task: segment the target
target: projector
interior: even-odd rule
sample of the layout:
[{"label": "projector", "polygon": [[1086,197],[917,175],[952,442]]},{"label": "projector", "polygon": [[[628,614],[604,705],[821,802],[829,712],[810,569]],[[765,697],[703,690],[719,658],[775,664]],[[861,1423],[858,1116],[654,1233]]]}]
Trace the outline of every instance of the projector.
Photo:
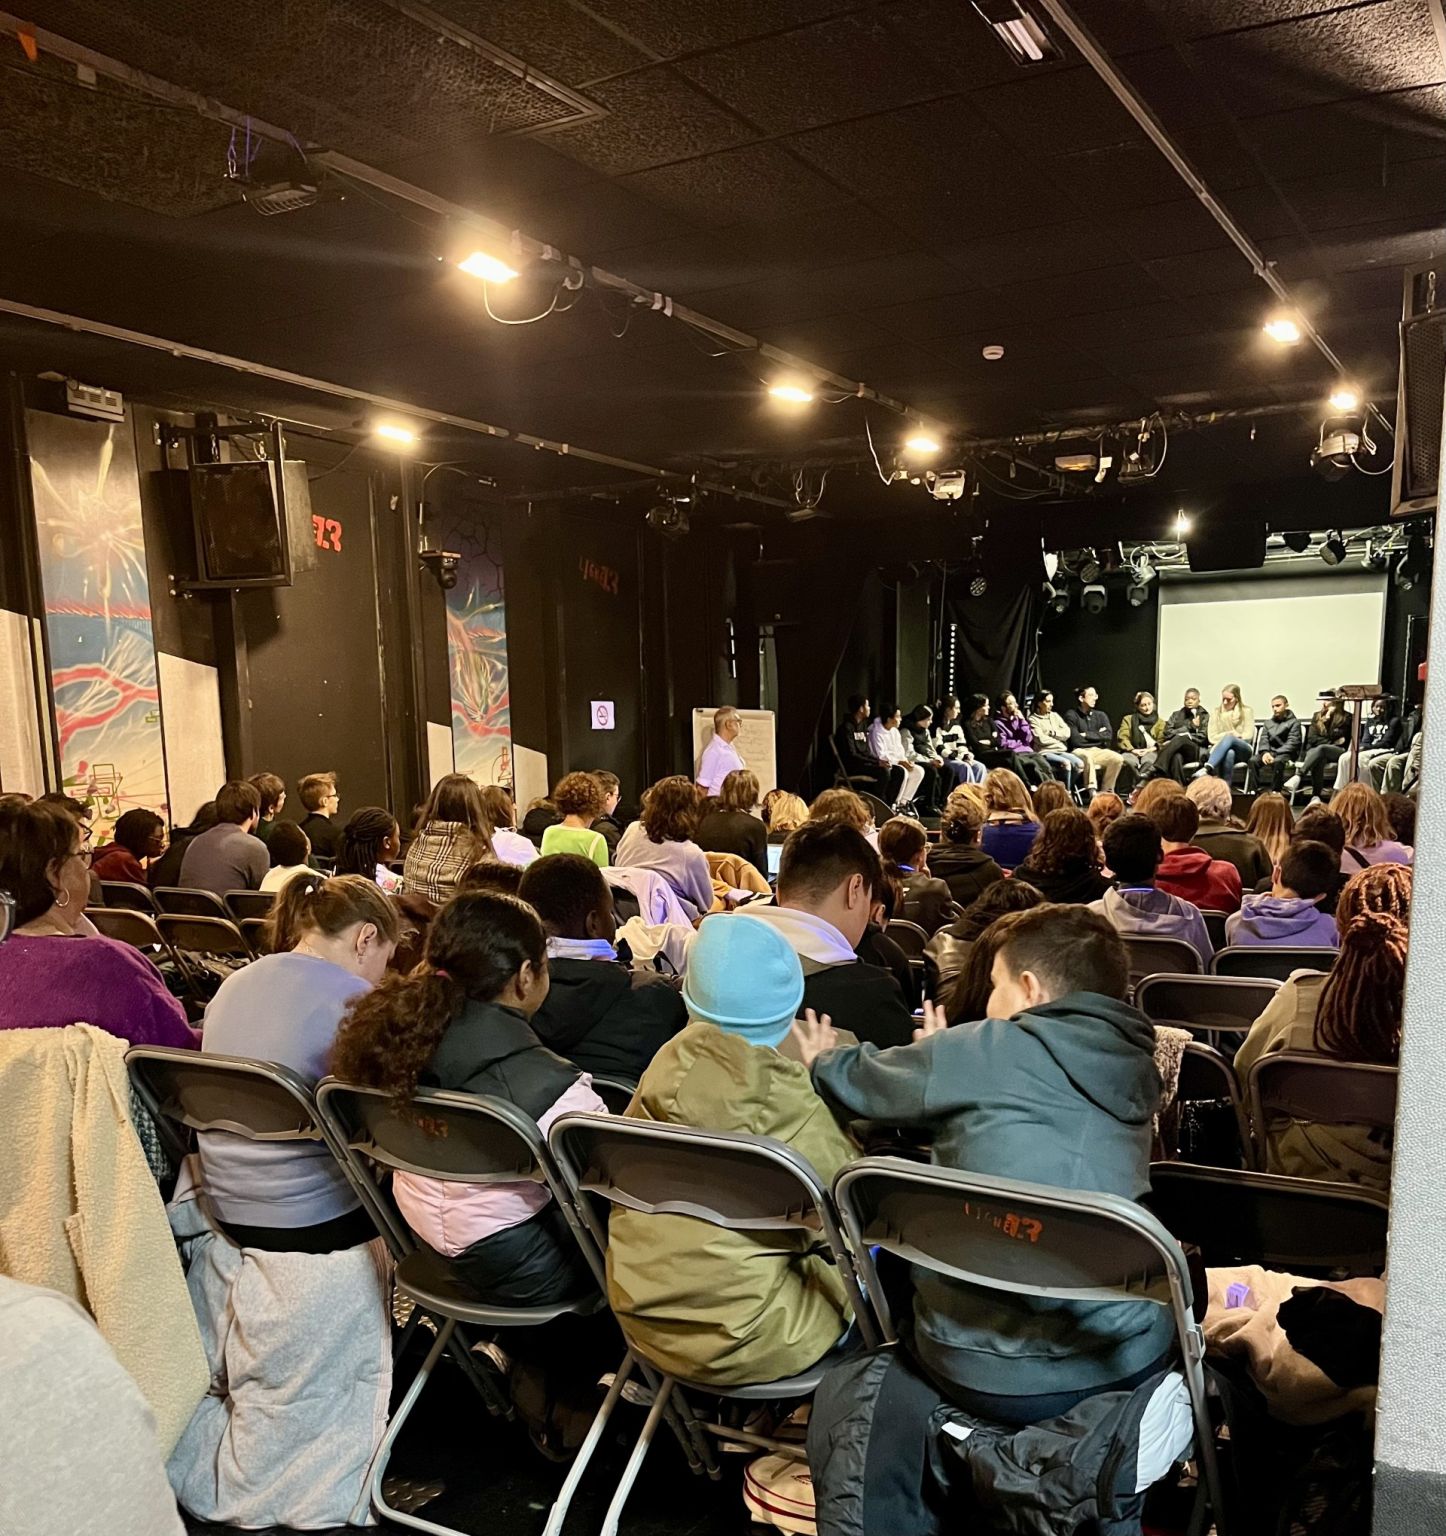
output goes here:
[{"label": "projector", "polygon": [[929,492],[935,499],[957,501],[964,498],[967,488],[967,473],[963,470],[933,474],[928,481]]}]

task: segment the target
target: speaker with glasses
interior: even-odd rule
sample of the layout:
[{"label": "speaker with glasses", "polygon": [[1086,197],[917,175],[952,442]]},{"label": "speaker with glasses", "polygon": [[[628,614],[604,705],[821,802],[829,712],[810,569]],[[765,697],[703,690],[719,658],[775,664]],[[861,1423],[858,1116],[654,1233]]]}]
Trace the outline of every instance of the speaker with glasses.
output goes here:
[{"label": "speaker with glasses", "polygon": [[1446,391],[1446,255],[1440,261],[1406,269],[1401,330],[1391,513],[1396,518],[1434,511],[1437,505],[1444,395]]}]

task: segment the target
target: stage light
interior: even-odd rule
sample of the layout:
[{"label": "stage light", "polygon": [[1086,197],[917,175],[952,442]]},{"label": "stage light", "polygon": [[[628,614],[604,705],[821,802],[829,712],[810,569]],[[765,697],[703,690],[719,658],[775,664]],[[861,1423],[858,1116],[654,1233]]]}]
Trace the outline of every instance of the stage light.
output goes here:
[{"label": "stage light", "polygon": [[1044,27],[1021,0],[974,0],[974,9],[984,19],[1016,64],[1023,66],[1035,66],[1060,59],[1063,55]]},{"label": "stage light", "polygon": [[1360,434],[1353,429],[1337,426],[1329,431],[1330,423],[1325,421],[1322,425],[1319,441],[1310,456],[1310,466],[1327,481],[1336,481],[1349,474],[1354,466],[1353,457],[1360,449]]},{"label": "stage light", "polygon": [[1096,582],[1092,582],[1085,585],[1081,594],[1081,603],[1086,612],[1096,615],[1102,612],[1107,604],[1107,593],[1104,586]]},{"label": "stage light", "polygon": [[1361,407],[1361,395],[1353,386],[1343,383],[1338,385],[1329,397],[1329,403],[1332,409],[1344,413],[1353,413]]},{"label": "stage light", "polygon": [[1149,597],[1149,587],[1145,582],[1137,578],[1127,589],[1127,599],[1131,608],[1137,608],[1145,604]]},{"label": "stage light", "polygon": [[400,423],[382,421],[375,424],[372,428],[373,436],[391,444],[407,448],[416,446],[420,438],[416,431]]},{"label": "stage light", "polygon": [[1043,596],[1046,607],[1058,614],[1066,612],[1069,606],[1070,600],[1067,583],[1062,581],[1057,585],[1051,580],[1046,580],[1043,584]]},{"label": "stage light", "polygon": [[1302,530],[1294,530],[1283,534],[1283,543],[1287,549],[1297,554],[1306,552],[1309,548],[1311,540],[1310,531]]},{"label": "stage light", "polygon": [[1097,582],[1102,570],[1101,563],[1094,552],[1090,552],[1079,566],[1078,573],[1082,581],[1089,585]]},{"label": "stage light", "polygon": [[1409,590],[1428,577],[1430,570],[1430,562],[1424,538],[1418,534],[1413,534],[1408,537],[1406,548],[1399,559],[1394,576],[1395,585],[1402,590]]},{"label": "stage light", "polygon": [[904,443],[904,450],[912,456],[928,456],[936,454],[941,451],[941,443],[927,432],[919,431],[909,436]]},{"label": "stage light", "polygon": [[1277,315],[1270,318],[1263,326],[1265,334],[1278,344],[1285,346],[1297,344],[1302,338],[1302,330],[1297,321],[1289,315]]},{"label": "stage light", "polygon": [[1390,564],[1390,557],[1386,551],[1376,546],[1372,541],[1368,539],[1365,553],[1362,558],[1362,563],[1365,569],[1378,573],[1387,570]]},{"label": "stage light", "polygon": [[790,404],[808,404],[813,402],[815,398],[814,392],[800,383],[788,380],[781,380],[768,385],[768,393],[772,398]]},{"label": "stage light", "polygon": [[1329,566],[1339,565],[1345,560],[1347,553],[1347,544],[1338,530],[1328,533],[1319,550],[1321,559]]},{"label": "stage light", "polygon": [[1192,523],[1184,509],[1177,510],[1175,521],[1175,536],[1177,540],[1182,539],[1191,531]]},{"label": "stage light", "polygon": [[516,270],[498,257],[480,250],[475,250],[457,263],[459,270],[484,281],[495,283],[509,282],[519,275]]}]

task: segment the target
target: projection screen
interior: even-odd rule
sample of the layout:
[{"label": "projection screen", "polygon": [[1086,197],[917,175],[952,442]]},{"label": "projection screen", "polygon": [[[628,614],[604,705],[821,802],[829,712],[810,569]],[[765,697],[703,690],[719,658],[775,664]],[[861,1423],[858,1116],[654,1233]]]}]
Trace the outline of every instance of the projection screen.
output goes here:
[{"label": "projection screen", "polygon": [[1387,577],[1364,571],[1337,573],[1324,570],[1319,574],[1192,580],[1160,576],[1157,672],[1161,712],[1167,715],[1179,707],[1186,687],[1198,687],[1208,708],[1218,703],[1222,685],[1237,682],[1259,721],[1269,715],[1271,695],[1284,692],[1298,716],[1309,716],[1321,689],[1348,684],[1385,684],[1381,671]]}]

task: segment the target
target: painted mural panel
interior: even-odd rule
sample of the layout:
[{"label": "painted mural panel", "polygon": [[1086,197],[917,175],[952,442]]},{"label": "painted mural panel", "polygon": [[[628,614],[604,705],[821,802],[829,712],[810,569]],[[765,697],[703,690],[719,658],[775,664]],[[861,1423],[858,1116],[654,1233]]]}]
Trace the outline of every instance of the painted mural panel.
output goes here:
[{"label": "painted mural panel", "polygon": [[92,803],[97,826],[106,827],[124,810],[140,805],[166,813],[167,801],[158,689],[137,469],[129,423],[103,423],[32,410],[26,414],[32,484],[63,781],[69,792]]},{"label": "painted mural panel", "polygon": [[442,530],[444,547],[461,553],[457,585],[446,594],[449,650],[452,731],[456,772],[466,773],[481,784],[512,784],[509,683],[503,578],[500,562],[490,546],[490,529],[471,513],[448,519]]}]

